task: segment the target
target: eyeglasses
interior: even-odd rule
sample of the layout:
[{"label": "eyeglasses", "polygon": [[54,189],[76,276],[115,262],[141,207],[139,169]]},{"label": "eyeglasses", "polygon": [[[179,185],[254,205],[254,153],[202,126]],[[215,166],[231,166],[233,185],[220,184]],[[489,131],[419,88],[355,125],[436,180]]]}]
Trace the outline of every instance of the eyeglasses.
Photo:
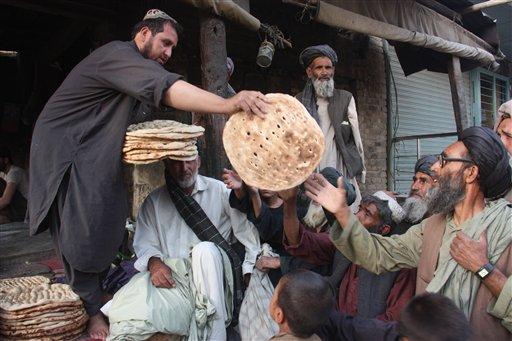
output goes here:
[{"label": "eyeglasses", "polygon": [[445,156],[445,154],[443,153],[436,155],[437,160],[440,164],[441,168],[442,168],[449,162],[462,162],[469,163],[473,164],[475,162],[470,159],[464,158],[453,158]]}]

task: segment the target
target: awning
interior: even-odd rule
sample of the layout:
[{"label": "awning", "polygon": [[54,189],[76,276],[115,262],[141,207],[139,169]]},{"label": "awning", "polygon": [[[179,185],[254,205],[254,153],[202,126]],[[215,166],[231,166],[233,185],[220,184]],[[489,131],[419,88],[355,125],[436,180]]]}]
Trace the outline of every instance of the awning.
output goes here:
[{"label": "awning", "polygon": [[[402,67],[406,75],[425,69],[441,72],[447,72],[447,62],[450,54],[461,58],[461,66],[464,71],[479,65],[489,69],[495,69],[499,66],[498,61],[504,57],[497,46],[493,46],[452,20],[412,0],[380,0],[364,1],[342,0],[327,0],[325,1],[311,1],[316,3],[317,11],[314,20],[329,26],[342,28],[369,35],[384,38],[394,45]],[[493,41],[499,41],[496,37]]]}]

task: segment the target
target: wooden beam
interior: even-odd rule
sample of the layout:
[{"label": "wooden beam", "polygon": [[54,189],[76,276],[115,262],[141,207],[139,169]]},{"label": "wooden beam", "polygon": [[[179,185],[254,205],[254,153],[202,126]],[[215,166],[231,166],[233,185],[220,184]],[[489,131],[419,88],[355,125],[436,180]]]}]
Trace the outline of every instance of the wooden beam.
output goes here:
[{"label": "wooden beam", "polygon": [[0,0],[0,4],[13,7],[60,16],[76,19],[79,19],[93,21],[98,21],[107,17],[111,18],[120,14],[109,9],[88,5],[82,3],[65,0],[59,0],[45,1],[43,2],[35,0]]},{"label": "wooden beam", "polygon": [[467,7],[460,11],[462,15],[473,12],[477,11],[496,6],[512,2],[512,0],[490,0],[481,3],[475,4],[471,6]]},{"label": "wooden beam", "polygon": [[[227,96],[227,66],[226,37],[225,24],[220,18],[205,14],[201,14],[200,21],[200,49],[202,77],[202,85],[204,89],[223,97]],[[227,168],[228,160],[223,148],[222,138],[222,134],[226,120],[226,117],[222,115],[199,115],[195,114],[193,118],[194,122],[198,122],[205,127],[205,139],[202,149],[202,167],[203,174],[219,179],[221,178],[223,168]]]},{"label": "wooden beam", "polygon": [[468,113],[465,101],[465,96],[463,80],[460,64],[460,59],[455,56],[451,56],[447,66],[450,84],[454,113],[457,131],[460,134],[462,131],[470,126],[469,113]]}]

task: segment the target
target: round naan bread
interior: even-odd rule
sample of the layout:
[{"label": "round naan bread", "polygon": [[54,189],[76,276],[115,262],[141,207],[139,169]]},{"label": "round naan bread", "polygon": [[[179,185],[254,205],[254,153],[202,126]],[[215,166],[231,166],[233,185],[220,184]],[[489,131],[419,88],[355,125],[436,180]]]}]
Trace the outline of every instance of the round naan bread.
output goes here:
[{"label": "round naan bread", "polygon": [[243,180],[249,185],[262,189],[277,191],[287,189],[301,184],[317,167],[324,153],[325,145],[323,133],[318,125],[305,108],[298,100],[291,96],[283,94],[269,94],[265,96],[271,100],[270,110],[265,119],[249,115],[242,111],[232,115],[226,124],[223,133],[223,144],[230,162]]}]

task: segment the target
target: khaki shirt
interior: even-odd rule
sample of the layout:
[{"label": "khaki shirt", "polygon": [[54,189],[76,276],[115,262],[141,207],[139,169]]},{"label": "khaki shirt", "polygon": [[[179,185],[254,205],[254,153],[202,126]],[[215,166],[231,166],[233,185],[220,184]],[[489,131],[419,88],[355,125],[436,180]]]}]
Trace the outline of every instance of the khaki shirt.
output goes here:
[{"label": "khaki shirt", "polygon": [[[337,221],[331,226],[330,235],[334,244],[341,252],[345,256],[354,263],[359,265],[374,273],[378,274],[388,271],[395,271],[402,268],[417,268],[422,251],[423,233],[425,226],[425,221],[411,227],[405,234],[386,237],[368,232],[352,213],[348,224],[343,230]],[[512,276],[509,276],[501,293],[488,307],[488,313],[500,319],[505,328],[512,332]],[[472,223],[471,219],[457,227],[451,217],[447,217],[447,222],[439,254],[440,259],[448,257],[451,242],[458,231],[463,230],[466,225]]]}]

